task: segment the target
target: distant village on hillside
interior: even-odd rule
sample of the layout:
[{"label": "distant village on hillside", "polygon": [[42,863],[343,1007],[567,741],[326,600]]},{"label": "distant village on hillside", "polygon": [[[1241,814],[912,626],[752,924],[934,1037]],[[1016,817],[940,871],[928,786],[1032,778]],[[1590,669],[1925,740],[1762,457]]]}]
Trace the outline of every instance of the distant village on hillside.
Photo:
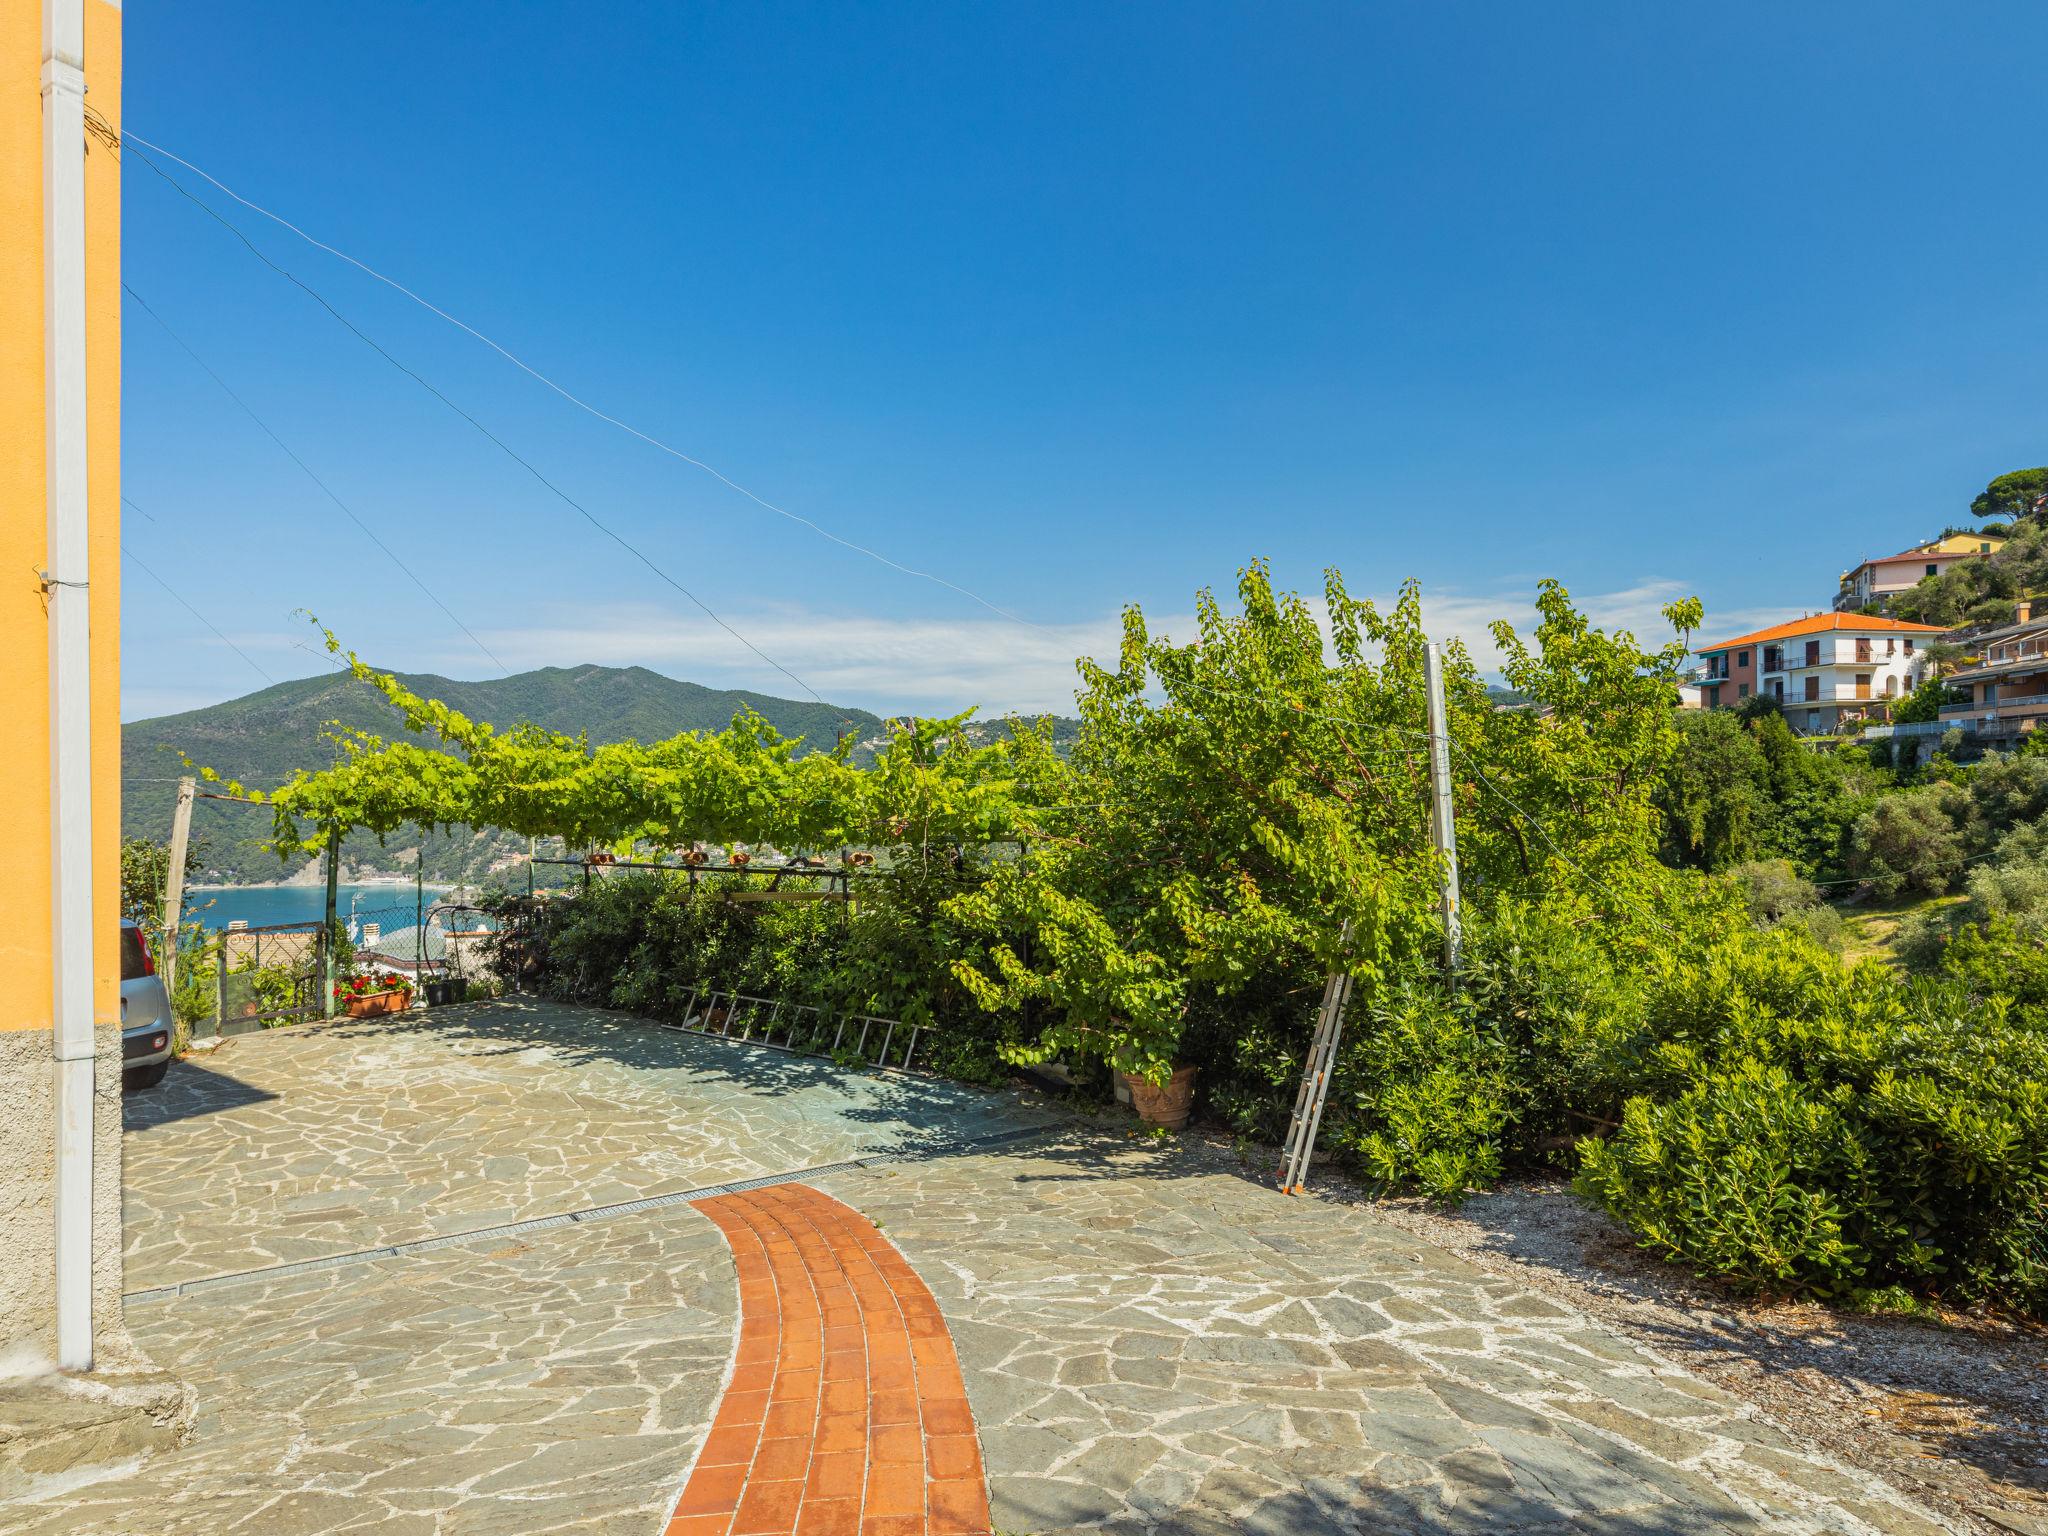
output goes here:
[{"label": "distant village on hillside", "polygon": [[1972,510],[2009,513],[2011,520],[1954,530],[1894,554],[1864,560],[1841,574],[1831,607],[1695,647],[1700,661],[1681,686],[1682,701],[1691,708],[1778,709],[1796,733],[1817,737],[1963,734],[1987,745],[2016,740],[2048,716],[2048,601],[2029,597],[2016,539],[2032,550],[2048,511],[2048,470],[2027,470],[1995,479]]}]

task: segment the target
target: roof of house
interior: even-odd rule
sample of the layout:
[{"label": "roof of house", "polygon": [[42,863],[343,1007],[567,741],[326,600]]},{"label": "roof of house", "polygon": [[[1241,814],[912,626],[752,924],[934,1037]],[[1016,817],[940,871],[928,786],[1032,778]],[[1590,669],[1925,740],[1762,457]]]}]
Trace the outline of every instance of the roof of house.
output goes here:
[{"label": "roof of house", "polygon": [[1944,632],[1944,626],[1912,623],[1880,616],[1835,612],[1811,615],[1696,648],[1698,654],[1708,654],[1740,645],[1833,632],[1936,634]]},{"label": "roof of house", "polygon": [[2023,635],[2040,633],[2048,629],[2048,606],[2036,601],[2036,607],[2043,607],[2043,612],[2038,616],[1981,632],[1970,637],[1967,643],[1973,647],[1985,646]]},{"label": "roof of house", "polygon": [[1925,561],[1958,560],[1979,557],[1980,552],[1975,550],[1963,551],[1943,550],[1931,545],[1911,548],[1892,555],[1867,559],[1860,564],[1871,565],[1910,560]]}]

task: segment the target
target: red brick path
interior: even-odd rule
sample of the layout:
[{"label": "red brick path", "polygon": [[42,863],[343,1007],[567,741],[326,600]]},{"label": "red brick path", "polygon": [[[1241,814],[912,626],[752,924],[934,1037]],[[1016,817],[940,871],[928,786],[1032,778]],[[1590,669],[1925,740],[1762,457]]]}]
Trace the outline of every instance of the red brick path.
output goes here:
[{"label": "red brick path", "polygon": [[666,1532],[668,1536],[983,1536],[991,1530],[981,1455],[954,1348],[933,1296],[900,1254],[865,1217],[817,1190],[792,1183],[695,1203],[724,1232],[736,1259],[742,1316],[735,1369],[712,1428]]}]

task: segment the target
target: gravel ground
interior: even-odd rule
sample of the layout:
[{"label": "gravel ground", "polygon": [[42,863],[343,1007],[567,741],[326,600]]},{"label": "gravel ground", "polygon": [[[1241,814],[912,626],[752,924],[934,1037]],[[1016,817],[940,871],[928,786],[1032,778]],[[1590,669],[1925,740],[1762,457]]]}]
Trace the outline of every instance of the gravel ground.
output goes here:
[{"label": "gravel ground", "polygon": [[[1374,1201],[1377,1216],[1481,1266],[1564,1300],[1755,1405],[1767,1418],[1934,1509],[1957,1514],[1988,1536],[2048,1536],[2048,1329],[1962,1314],[1934,1322],[1895,1317],[1849,1315],[1812,1304],[1758,1304],[1733,1297],[1636,1248],[1624,1229],[1557,1180],[1513,1183],[1448,1212],[1414,1200]],[[1323,1199],[1364,1200],[1333,1174],[1319,1170],[1314,1183]]]}]

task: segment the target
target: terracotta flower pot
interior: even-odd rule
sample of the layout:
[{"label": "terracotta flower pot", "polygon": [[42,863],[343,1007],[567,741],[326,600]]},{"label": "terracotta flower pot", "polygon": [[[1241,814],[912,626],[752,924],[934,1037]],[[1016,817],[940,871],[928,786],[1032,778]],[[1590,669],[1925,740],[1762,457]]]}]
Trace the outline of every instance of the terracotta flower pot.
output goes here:
[{"label": "terracotta flower pot", "polygon": [[348,1017],[359,1018],[379,1016],[404,1011],[410,994],[400,988],[387,991],[350,996],[344,1000],[344,1010]]},{"label": "terracotta flower pot", "polygon": [[1172,1130],[1183,1129],[1190,1116],[1199,1068],[1192,1065],[1178,1067],[1164,1086],[1156,1086],[1145,1079],[1118,1072],[1117,1077],[1128,1089],[1133,1107],[1143,1123]]}]

